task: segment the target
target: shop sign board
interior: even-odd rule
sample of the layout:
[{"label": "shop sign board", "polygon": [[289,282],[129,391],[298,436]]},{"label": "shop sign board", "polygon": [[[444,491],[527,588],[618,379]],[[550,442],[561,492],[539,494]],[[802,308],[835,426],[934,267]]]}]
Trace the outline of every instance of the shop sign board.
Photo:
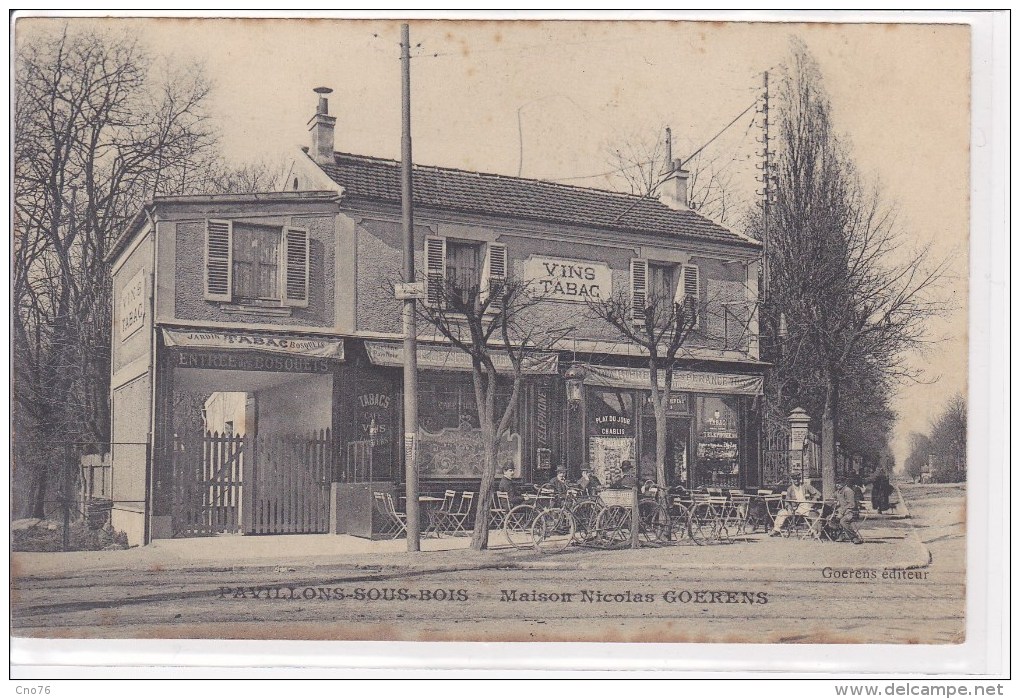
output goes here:
[{"label": "shop sign board", "polygon": [[533,286],[534,292],[547,301],[585,303],[609,298],[612,294],[612,269],[607,265],[602,263],[575,259],[532,256],[525,263],[525,277]]},{"label": "shop sign board", "polygon": [[119,317],[119,340],[124,341],[144,325],[146,300],[145,295],[145,281],[146,271],[142,269],[128,282],[121,292],[118,309]]}]

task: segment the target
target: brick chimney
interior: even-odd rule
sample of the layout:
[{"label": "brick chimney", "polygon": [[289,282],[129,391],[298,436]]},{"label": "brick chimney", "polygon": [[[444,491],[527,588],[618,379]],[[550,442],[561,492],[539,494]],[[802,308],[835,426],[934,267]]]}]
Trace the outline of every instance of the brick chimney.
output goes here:
[{"label": "brick chimney", "polygon": [[328,101],[327,96],[333,91],[329,87],[318,87],[313,90],[319,95],[316,113],[308,122],[311,135],[311,147],[309,154],[315,162],[321,165],[334,163],[334,130],[336,118],[329,115]]},{"label": "brick chimney", "polygon": [[660,200],[672,209],[685,210],[690,208],[688,196],[688,181],[691,173],[683,169],[681,159],[674,159],[672,163],[672,170],[660,188]]}]

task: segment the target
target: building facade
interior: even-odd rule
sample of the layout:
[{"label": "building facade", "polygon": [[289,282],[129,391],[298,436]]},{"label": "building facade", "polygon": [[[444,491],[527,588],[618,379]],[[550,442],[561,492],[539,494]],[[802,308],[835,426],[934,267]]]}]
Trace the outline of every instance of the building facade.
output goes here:
[{"label": "building facade", "polygon": [[[344,503],[336,484],[402,482],[403,472],[401,305],[391,290],[401,270],[400,166],[394,161],[335,152],[333,118],[322,98],[310,123],[311,145],[297,156],[281,191],[263,194],[160,198],[139,213],[111,250],[115,306],[112,387],[115,499],[131,505],[118,509],[116,526],[127,531],[133,543],[159,538],[228,532],[269,533],[330,531]],[[550,350],[530,361],[499,461],[512,462],[525,482],[545,481],[561,465],[573,476],[586,461],[605,479],[627,458],[635,462],[642,477],[654,477],[656,424],[652,415],[647,357],[612,326],[591,316],[589,303],[600,298],[654,294],[695,301],[698,321],[679,358],[668,414],[668,479],[683,486],[748,487],[760,483],[758,415],[764,365],[758,360],[756,313],[760,245],[699,215],[686,206],[686,174],[677,167],[659,199],[446,168],[414,167],[415,239],[418,267],[428,279],[483,285],[499,276],[526,279],[543,295],[536,312],[571,331]],[[481,475],[481,443],[468,357],[420,322],[418,464],[423,490],[476,487]],[[568,402],[563,375],[571,366],[584,370],[582,400]]]}]

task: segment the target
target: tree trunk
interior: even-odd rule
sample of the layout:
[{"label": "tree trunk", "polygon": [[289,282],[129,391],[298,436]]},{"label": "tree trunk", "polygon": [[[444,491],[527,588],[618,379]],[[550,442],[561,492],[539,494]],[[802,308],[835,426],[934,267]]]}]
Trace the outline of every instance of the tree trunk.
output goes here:
[{"label": "tree trunk", "polygon": [[838,416],[839,396],[839,384],[838,379],[830,375],[827,380],[824,412],[822,418],[822,444],[821,448],[822,474],[822,493],[824,498],[828,499],[834,497],[837,453],[836,448],[837,437],[836,428]]},{"label": "tree trunk", "polygon": [[665,406],[657,403],[654,407],[654,413],[656,425],[656,481],[658,486],[663,489],[667,487],[666,472],[667,430],[668,429]]},{"label": "tree trunk", "polygon": [[495,479],[497,452],[497,437],[493,434],[495,431],[490,425],[483,436],[485,446],[484,451],[484,462],[478,497],[475,506],[475,522],[472,535],[471,548],[475,550],[483,550],[487,548],[489,529],[489,506],[492,496]]}]

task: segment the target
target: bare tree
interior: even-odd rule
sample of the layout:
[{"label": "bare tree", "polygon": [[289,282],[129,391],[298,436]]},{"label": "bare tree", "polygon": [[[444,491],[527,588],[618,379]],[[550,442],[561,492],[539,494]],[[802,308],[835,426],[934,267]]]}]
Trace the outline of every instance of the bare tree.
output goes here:
[{"label": "bare tree", "polygon": [[692,157],[684,158],[677,150],[676,146],[667,145],[667,127],[661,127],[653,137],[635,137],[606,149],[607,162],[613,169],[607,174],[612,182],[618,182],[631,193],[649,198],[657,196],[659,189],[673,172],[675,158],[679,155],[683,167],[690,172],[689,195],[691,209],[719,223],[726,223],[735,213],[735,203],[732,195],[733,175],[726,172],[720,156],[712,156],[700,151]]},{"label": "bare tree", "polygon": [[958,392],[950,398],[932,425],[930,436],[932,452],[935,456],[935,464],[934,479],[940,482],[953,482],[966,480],[967,470],[967,400]]},{"label": "bare tree", "polygon": [[623,340],[634,343],[645,350],[650,373],[649,384],[656,426],[656,482],[661,487],[666,487],[667,413],[678,356],[696,327],[699,313],[704,313],[697,298],[686,296],[680,300],[653,292],[643,295],[634,294],[632,299],[621,291],[605,299],[589,300],[588,307],[591,315],[615,328]]},{"label": "bare tree", "polygon": [[[470,356],[472,378],[483,446],[484,460],[471,547],[480,551],[488,546],[489,502],[493,496],[499,443],[507,434],[511,426],[525,372],[538,355],[549,351],[570,332],[569,328],[548,325],[540,309],[543,298],[529,282],[509,276],[484,285],[459,279],[427,278],[428,302],[416,304],[417,314],[455,347]],[[510,387],[509,399],[505,405],[497,405],[497,390],[508,383]],[[511,368],[498,369],[495,360],[497,353],[506,353]]]},{"label": "bare tree", "polygon": [[[891,210],[883,205],[877,191],[867,189],[858,177],[847,147],[836,135],[831,119],[831,112],[818,67],[802,45],[797,44],[779,92],[778,174],[767,242],[771,305],[776,316],[782,313],[788,320],[789,344],[802,359],[797,365],[802,380],[818,382],[822,388],[822,492],[829,498],[834,490],[837,432],[844,399],[842,392],[853,383],[854,375],[866,369],[892,381],[917,378],[917,371],[906,362],[907,352],[925,343],[927,321],[947,308],[938,295],[939,282],[947,269],[947,261],[932,262],[929,247],[907,250]],[[760,217],[751,227],[760,233],[764,229]]]},{"label": "bare tree", "polygon": [[905,471],[908,477],[919,480],[924,472],[926,466],[931,452],[931,440],[927,435],[915,432],[911,432],[909,437],[910,443],[910,450],[905,463]]},{"label": "bare tree", "polygon": [[[132,37],[87,31],[75,32],[66,27],[21,38],[15,65],[13,261],[12,276],[14,396],[22,425],[32,433],[19,435],[45,445],[69,439],[100,444],[109,440],[108,382],[110,373],[110,283],[105,258],[111,243],[143,201],[155,195],[186,192],[205,163],[214,143],[202,107],[209,89],[200,69],[191,65],[178,70],[152,60]],[[37,458],[31,513],[41,516],[49,472],[60,459]]]}]

